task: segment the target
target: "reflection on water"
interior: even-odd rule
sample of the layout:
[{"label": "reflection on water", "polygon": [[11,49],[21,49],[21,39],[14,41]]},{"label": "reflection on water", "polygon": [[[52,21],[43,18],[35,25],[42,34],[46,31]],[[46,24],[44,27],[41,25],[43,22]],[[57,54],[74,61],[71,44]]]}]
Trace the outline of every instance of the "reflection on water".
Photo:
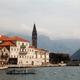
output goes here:
[{"label": "reflection on water", "polygon": [[4,70],[0,70],[0,80],[80,80],[80,67],[49,67],[45,68],[35,68],[36,70],[36,74],[32,74],[20,75],[21,74],[17,75],[8,75],[4,72],[7,72]]}]

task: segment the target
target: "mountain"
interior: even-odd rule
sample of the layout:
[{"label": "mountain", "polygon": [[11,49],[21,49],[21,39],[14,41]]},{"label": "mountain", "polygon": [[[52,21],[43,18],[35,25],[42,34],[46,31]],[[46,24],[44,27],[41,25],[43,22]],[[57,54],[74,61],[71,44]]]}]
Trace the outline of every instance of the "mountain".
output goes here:
[{"label": "mountain", "polygon": [[74,53],[71,57],[72,60],[80,60],[80,49]]},{"label": "mountain", "polygon": [[[52,52],[52,51],[55,52],[59,52],[68,53],[72,55],[74,53],[80,48],[80,39],[62,39],[54,40],[56,39],[52,40],[47,36],[43,35],[38,35],[38,47],[47,49]],[[21,36],[31,41],[32,43],[31,39],[31,35],[23,34],[11,33],[6,34],[9,36],[18,35],[16,36]]]},{"label": "mountain", "polygon": [[38,46],[40,47],[49,49],[50,51],[59,52],[67,53],[72,54],[77,51],[80,47],[80,39],[64,39],[52,40],[48,37],[46,36],[40,35],[38,39],[40,40],[38,40],[39,44],[38,42],[39,45]]}]

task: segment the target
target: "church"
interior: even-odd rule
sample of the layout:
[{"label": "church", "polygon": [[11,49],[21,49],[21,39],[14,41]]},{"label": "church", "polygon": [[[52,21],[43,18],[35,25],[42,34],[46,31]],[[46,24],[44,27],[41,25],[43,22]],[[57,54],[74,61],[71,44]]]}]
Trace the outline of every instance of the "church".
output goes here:
[{"label": "church", "polygon": [[32,45],[30,45],[30,41],[23,38],[19,36],[16,36],[8,37],[4,35],[0,35],[0,63],[3,64],[15,65],[24,66],[34,65],[34,66],[38,65],[37,66],[45,65],[49,63],[49,52],[48,51],[44,49],[38,48],[37,43],[37,33],[36,26],[34,23],[32,34]]}]

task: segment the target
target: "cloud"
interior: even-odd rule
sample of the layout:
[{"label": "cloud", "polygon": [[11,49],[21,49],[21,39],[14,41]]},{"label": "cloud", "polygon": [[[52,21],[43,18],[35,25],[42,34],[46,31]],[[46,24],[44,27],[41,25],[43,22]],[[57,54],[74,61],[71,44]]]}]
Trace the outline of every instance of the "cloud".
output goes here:
[{"label": "cloud", "polygon": [[80,31],[79,33],[80,27],[80,1],[78,0],[0,0],[0,33],[11,32],[15,31],[13,32],[26,33],[31,34],[31,33],[33,26],[34,22],[35,22],[39,33],[42,34],[46,35],[53,39],[56,38],[79,38],[80,36]]}]

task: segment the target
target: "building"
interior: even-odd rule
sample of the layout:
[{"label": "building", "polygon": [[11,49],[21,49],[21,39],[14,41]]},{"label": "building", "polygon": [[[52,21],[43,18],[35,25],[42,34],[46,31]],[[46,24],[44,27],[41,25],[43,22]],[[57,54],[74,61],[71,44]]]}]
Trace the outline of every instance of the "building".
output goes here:
[{"label": "building", "polygon": [[11,38],[15,44],[17,46],[11,46],[10,49],[10,54],[9,63],[12,64],[25,65],[25,66],[28,65],[41,65],[49,63],[49,56],[48,51],[43,49],[37,48],[33,47],[35,46],[30,46],[30,42],[29,41],[24,39],[20,37],[14,36],[15,37],[11,37]]},{"label": "building", "polygon": [[37,34],[36,25],[34,23],[32,34],[32,47],[33,45],[36,49],[37,47]]},{"label": "building", "polygon": [[48,63],[49,63],[49,56],[48,51],[43,49],[38,48],[34,48],[36,47],[30,45],[30,41],[27,40],[22,38],[23,37],[15,36],[11,37],[7,37],[2,35],[0,35],[0,59],[1,65],[3,62],[7,64],[18,65],[22,65],[20,66],[26,65],[24,66],[31,65],[40,65],[38,66],[43,65],[44,65]]},{"label": "building", "polygon": [[61,53],[49,53],[49,62],[53,64],[62,63],[60,62],[68,63],[70,61],[70,57],[69,54]]},{"label": "building", "polygon": [[9,64],[16,65],[22,65],[20,66],[26,65],[24,66],[33,65],[39,65],[37,66],[45,65],[49,63],[49,52],[47,50],[43,49],[37,48],[37,32],[35,24],[34,25],[32,33],[32,45],[30,45],[30,41],[27,40],[21,37],[17,36],[9,37],[2,35],[0,35],[0,60],[1,64],[3,61]]},{"label": "building", "polygon": [[10,51],[10,46],[15,46],[15,45],[9,37],[2,35],[0,35],[0,64],[7,64],[9,59]]},{"label": "building", "polygon": [[[26,60],[25,58],[25,61],[24,58],[28,52],[29,42],[29,41],[17,36],[13,36],[12,38],[11,36],[12,43],[13,41],[16,46],[11,46],[10,49],[10,54],[9,58],[10,56],[9,63],[12,64],[24,64]],[[22,58],[24,61],[22,62]]]},{"label": "building", "polygon": [[[29,48],[29,54],[31,54],[32,58],[31,56],[32,60],[32,65],[45,65],[49,63],[49,52],[46,50],[38,48],[33,48],[35,47],[31,46]],[[33,55],[32,56],[32,54],[33,54]]]}]

